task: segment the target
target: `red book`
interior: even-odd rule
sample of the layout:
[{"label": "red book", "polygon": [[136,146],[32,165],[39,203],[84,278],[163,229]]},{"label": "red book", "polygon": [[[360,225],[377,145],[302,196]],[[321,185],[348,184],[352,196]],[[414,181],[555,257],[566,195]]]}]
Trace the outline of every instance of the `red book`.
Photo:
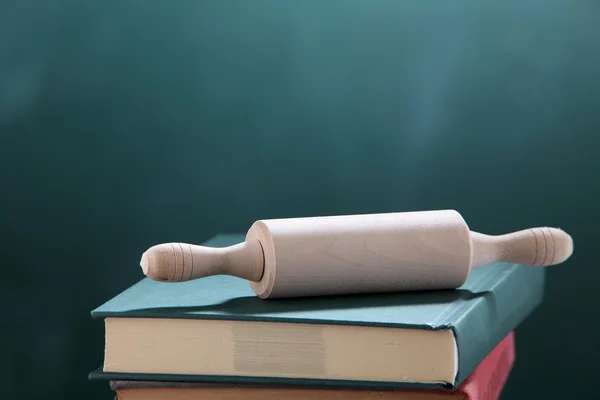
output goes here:
[{"label": "red book", "polygon": [[510,332],[463,382],[456,391],[450,393],[446,392],[450,397],[468,400],[498,400],[513,367],[516,355],[515,351],[514,332]]},{"label": "red book", "polygon": [[497,400],[509,376],[515,361],[515,354],[514,333],[510,332],[454,392],[445,391],[413,390],[400,389],[379,391],[371,390],[352,390],[347,388],[340,390],[311,388],[307,387],[282,387],[246,386],[237,385],[231,386],[225,386],[221,384],[147,381],[111,381],[111,388],[117,392],[118,400],[173,400],[228,399],[263,400],[286,399],[296,400],[305,399],[316,399],[339,400],[345,399],[364,400],[445,400],[453,399],[470,400]]},{"label": "red book", "polygon": [[465,400],[497,400],[500,396],[502,390],[509,376],[515,361],[515,354],[514,333],[511,332],[480,364],[469,376],[457,390],[465,394]]}]

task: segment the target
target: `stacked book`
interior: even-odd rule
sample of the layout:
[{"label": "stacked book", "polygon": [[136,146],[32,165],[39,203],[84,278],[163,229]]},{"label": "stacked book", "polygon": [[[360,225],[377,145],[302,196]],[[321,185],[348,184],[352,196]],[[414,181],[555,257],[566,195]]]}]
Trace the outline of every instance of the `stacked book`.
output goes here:
[{"label": "stacked book", "polygon": [[[105,357],[103,366],[90,374],[90,379],[108,381],[120,400],[155,399],[404,399],[498,399],[510,374],[515,358],[514,330],[541,304],[544,292],[545,269],[506,263],[498,263],[473,270],[462,287],[451,290],[262,300],[257,297],[244,279],[221,275],[180,283],[162,283],[145,278],[92,312],[92,317],[105,320]],[[211,247],[224,247],[245,241],[242,235],[219,235],[204,244]]]}]

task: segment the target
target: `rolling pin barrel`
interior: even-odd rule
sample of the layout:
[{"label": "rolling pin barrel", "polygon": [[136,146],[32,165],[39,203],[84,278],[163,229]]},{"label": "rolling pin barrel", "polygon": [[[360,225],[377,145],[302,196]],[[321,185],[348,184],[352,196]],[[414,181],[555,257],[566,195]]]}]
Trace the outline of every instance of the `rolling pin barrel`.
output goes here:
[{"label": "rolling pin barrel", "polygon": [[434,287],[441,289],[460,287],[470,272],[471,248],[468,226],[458,212],[444,210],[432,212],[419,212],[264,220],[255,222],[246,236],[246,242],[257,241],[261,244],[264,256],[264,270],[260,281],[250,281],[251,288],[260,298],[271,298],[422,290]]}]

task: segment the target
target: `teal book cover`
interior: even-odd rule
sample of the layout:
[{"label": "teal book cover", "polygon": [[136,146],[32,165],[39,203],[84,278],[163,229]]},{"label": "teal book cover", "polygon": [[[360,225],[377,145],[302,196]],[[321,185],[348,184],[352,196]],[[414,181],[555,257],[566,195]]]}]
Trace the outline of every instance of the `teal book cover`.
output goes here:
[{"label": "teal book cover", "polygon": [[[392,327],[430,330],[451,329],[455,337],[458,355],[458,371],[454,382],[449,384],[400,382],[392,383],[363,381],[359,382],[314,379],[254,377],[124,373],[105,372],[100,368],[89,375],[90,380],[149,380],[281,384],[302,384],[324,386],[355,386],[375,388],[407,388],[455,390],[497,344],[510,332],[516,329],[543,301],[546,269],[506,263],[496,263],[474,269],[463,286],[457,289],[433,291],[265,300],[259,299],[244,279],[227,276],[217,276],[181,283],[161,283],[145,278],[109,301],[92,311],[92,317],[100,319],[109,317],[126,318],[168,318],[249,321],[266,321],[300,323]],[[228,246],[244,241],[244,235],[218,235],[203,245],[214,247]]]}]

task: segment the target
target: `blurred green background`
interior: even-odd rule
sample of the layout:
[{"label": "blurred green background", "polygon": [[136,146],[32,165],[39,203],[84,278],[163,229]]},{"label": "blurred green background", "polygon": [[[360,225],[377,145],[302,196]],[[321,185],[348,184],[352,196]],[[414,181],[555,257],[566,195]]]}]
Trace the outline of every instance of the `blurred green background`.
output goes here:
[{"label": "blurred green background", "polygon": [[517,364],[502,397],[508,399],[595,397],[597,385],[600,327],[597,321],[600,271],[593,250],[597,246],[600,124],[600,2],[556,0],[486,1],[179,1],[57,1],[0,1],[0,230],[2,330],[0,371],[3,398],[112,399],[108,384],[87,381],[87,374],[103,363],[103,322],[91,319],[89,311],[142,278],[138,257],[148,246],[165,241],[202,242],[218,232],[244,232],[255,219],[283,217],[457,208],[473,230],[494,234],[541,225],[559,226],[573,235],[576,252],[566,264],[549,269],[546,301],[517,332]]}]

